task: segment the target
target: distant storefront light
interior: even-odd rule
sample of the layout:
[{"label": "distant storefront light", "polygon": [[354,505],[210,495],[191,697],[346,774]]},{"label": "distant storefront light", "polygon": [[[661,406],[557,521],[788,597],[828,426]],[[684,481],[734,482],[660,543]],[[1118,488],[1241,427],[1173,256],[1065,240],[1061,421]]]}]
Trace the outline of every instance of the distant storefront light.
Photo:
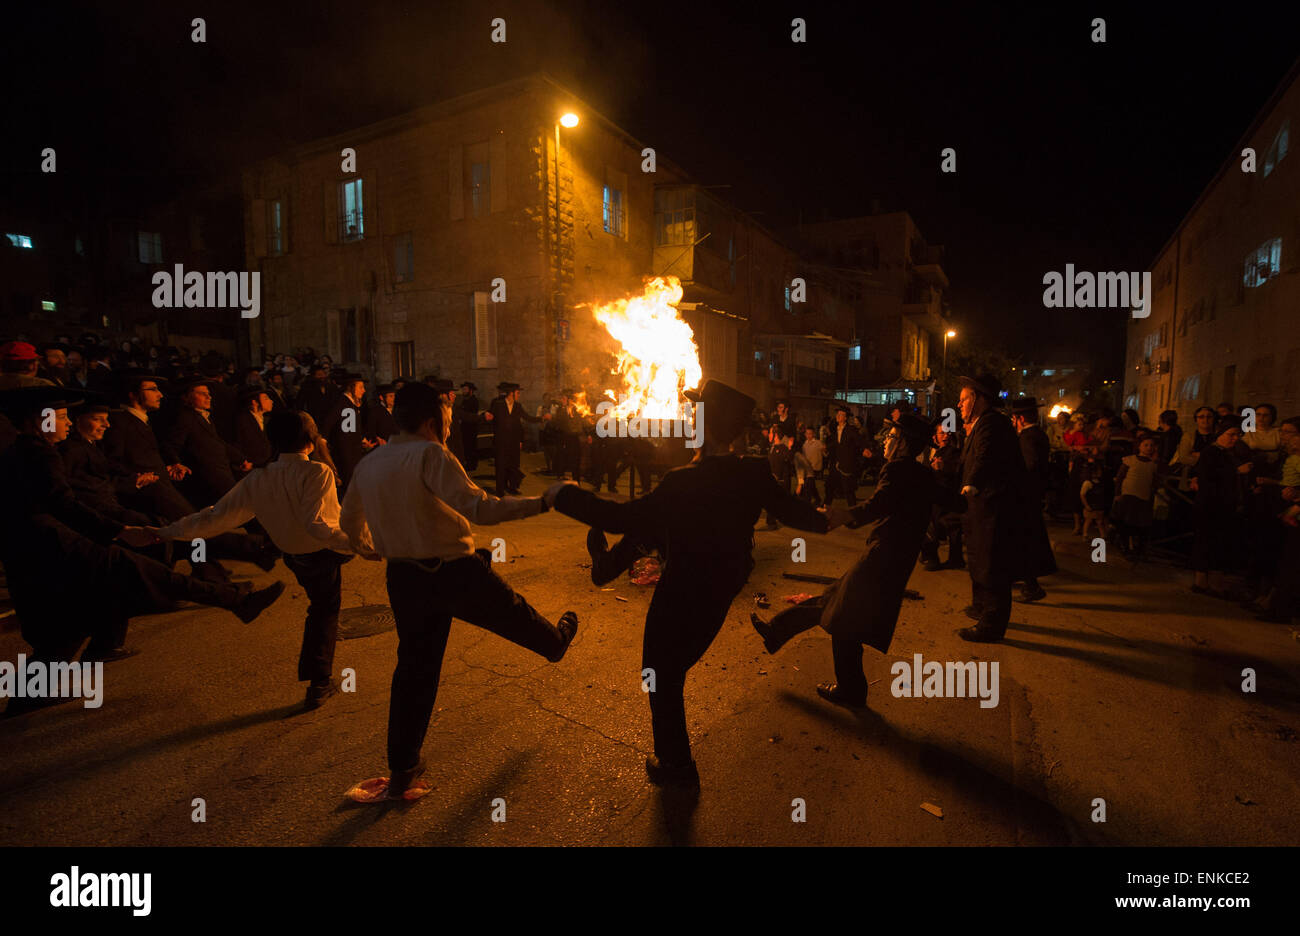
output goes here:
[{"label": "distant storefront light", "polygon": [[42,300],[41,306],[43,311],[56,311],[56,302],[49,300]]}]

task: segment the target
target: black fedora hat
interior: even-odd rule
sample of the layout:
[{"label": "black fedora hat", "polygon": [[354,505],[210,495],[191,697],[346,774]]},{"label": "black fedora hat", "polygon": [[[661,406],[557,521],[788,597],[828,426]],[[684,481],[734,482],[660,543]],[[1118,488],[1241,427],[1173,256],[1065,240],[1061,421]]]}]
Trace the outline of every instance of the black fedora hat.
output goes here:
[{"label": "black fedora hat", "polygon": [[0,409],[14,420],[18,421],[47,409],[67,409],[86,400],[90,396],[98,396],[87,391],[66,388],[53,385],[42,384],[37,385],[0,390]]},{"label": "black fedora hat", "polygon": [[1017,414],[1034,415],[1037,409],[1041,408],[1044,404],[1039,403],[1035,396],[1021,396],[1010,402],[1010,410],[1012,414]]},{"label": "black fedora hat", "polygon": [[197,375],[191,375],[183,377],[176,381],[176,390],[178,394],[183,394],[199,386],[204,386],[210,389],[215,381],[208,377]]},{"label": "black fedora hat", "polygon": [[268,394],[267,388],[262,386],[246,386],[239,391],[238,396],[238,400],[241,405],[247,404],[251,400],[255,399],[263,394]]},{"label": "black fedora hat", "polygon": [[502,381],[497,386],[497,390],[502,392],[507,393],[522,389],[521,385],[517,383],[509,381]]},{"label": "black fedora hat", "polygon": [[430,383],[438,393],[454,393],[456,386],[452,380],[444,378],[437,378]]},{"label": "black fedora hat", "polygon": [[689,400],[703,405],[705,435],[718,440],[731,441],[748,427],[757,403],[754,398],[720,381],[709,379],[698,390],[686,390],[683,395]]},{"label": "black fedora hat", "polygon": [[141,383],[148,381],[155,382],[159,390],[166,390],[169,385],[169,381],[143,368],[130,368],[117,372],[117,381],[119,394],[124,398],[128,392],[136,390]]},{"label": "black fedora hat", "polygon": [[988,374],[977,377],[961,376],[959,380],[962,386],[971,388],[978,393],[987,397],[996,403],[1000,398],[1003,387],[1001,382],[996,376]]},{"label": "black fedora hat", "polygon": [[477,386],[473,382],[469,381],[465,381],[460,384],[461,389],[467,387],[473,392],[477,392]]}]

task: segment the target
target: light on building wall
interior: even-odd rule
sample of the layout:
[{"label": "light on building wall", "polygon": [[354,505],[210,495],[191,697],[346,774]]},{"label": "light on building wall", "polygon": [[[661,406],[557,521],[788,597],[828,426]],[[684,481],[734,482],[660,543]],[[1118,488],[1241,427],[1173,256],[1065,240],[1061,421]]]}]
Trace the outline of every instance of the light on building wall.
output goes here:
[{"label": "light on building wall", "polygon": [[579,116],[571,112],[567,112],[559,118],[561,126],[568,128],[572,128],[577,126],[579,122]]},{"label": "light on building wall", "polygon": [[946,337],[950,339],[956,337],[957,332],[956,334],[955,330],[948,330],[946,333]]}]

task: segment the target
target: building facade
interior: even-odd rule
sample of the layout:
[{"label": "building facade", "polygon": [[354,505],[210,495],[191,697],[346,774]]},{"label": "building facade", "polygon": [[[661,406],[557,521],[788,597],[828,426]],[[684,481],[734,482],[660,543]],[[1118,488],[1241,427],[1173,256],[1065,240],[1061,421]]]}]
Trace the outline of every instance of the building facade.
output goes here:
[{"label": "building facade", "polygon": [[1300,124],[1300,63],[1294,67],[1160,252],[1151,268],[1154,297],[1150,317],[1128,320],[1124,405],[1138,410],[1145,424],[1154,425],[1160,411],[1174,409],[1185,425],[1197,407],[1225,402],[1241,407],[1273,402],[1282,418],[1300,413],[1300,282],[1297,249],[1300,244],[1300,169],[1292,149],[1292,134]]}]

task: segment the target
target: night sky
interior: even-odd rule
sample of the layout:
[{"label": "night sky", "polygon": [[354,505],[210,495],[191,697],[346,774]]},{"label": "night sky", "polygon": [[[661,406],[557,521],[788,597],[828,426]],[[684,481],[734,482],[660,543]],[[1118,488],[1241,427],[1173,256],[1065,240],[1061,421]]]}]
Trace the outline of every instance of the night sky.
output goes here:
[{"label": "night sky", "polygon": [[[58,149],[60,183],[156,191],[235,174],[244,163],[303,141],[391,116],[413,107],[538,70],[546,70],[624,128],[708,185],[730,185],[718,193],[772,228],[869,212],[871,204],[910,211],[930,243],[946,245],[951,305],[963,336],[1039,359],[1050,348],[1082,345],[1120,360],[1123,313],[1043,309],[1041,279],[1049,269],[1144,271],[1300,53],[1300,13],[1236,5],[1215,18],[1195,15],[1189,5],[1060,4],[1014,12],[922,2],[892,13],[870,3],[708,6],[698,3],[421,3],[357,2],[176,4],[173,0],[87,6],[29,2],[6,10],[5,191],[39,198],[38,152],[46,145]],[[207,44],[192,44],[189,21],[196,15],[207,19]],[[507,44],[488,42],[493,16],[507,18]],[[957,149],[958,173],[939,173],[940,150]],[[790,19],[807,20],[808,43],[790,42]],[[1108,42],[1093,44],[1090,22],[1105,17]]]}]

